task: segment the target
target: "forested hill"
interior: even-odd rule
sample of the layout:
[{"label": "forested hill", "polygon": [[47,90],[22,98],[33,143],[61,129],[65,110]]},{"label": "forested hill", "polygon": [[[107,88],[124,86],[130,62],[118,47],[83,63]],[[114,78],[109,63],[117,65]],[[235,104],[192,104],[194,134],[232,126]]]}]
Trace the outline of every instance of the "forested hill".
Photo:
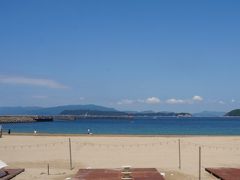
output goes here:
[{"label": "forested hill", "polygon": [[240,109],[236,109],[234,110],[233,110],[225,114],[227,115],[224,116],[240,116]]},{"label": "forested hill", "polygon": [[142,117],[152,117],[157,116],[155,117],[162,116],[191,116],[191,114],[189,113],[184,113],[166,112],[133,112],[115,111],[106,111],[88,110],[83,110],[79,109],[81,110],[65,110],[61,112],[61,115],[77,115],[98,116],[125,116]]},{"label": "forested hill", "polygon": [[69,105],[50,107],[0,107],[0,115],[58,115],[65,110],[80,110],[78,109],[84,110],[103,111],[110,111],[108,112],[114,111],[118,111],[113,108],[103,107],[105,106],[100,106],[92,104],[87,104],[89,105]]},{"label": "forested hill", "polygon": [[65,111],[61,112],[61,115],[81,115],[96,116],[123,116],[128,115],[127,113],[118,111],[107,111],[91,110],[63,110]]}]

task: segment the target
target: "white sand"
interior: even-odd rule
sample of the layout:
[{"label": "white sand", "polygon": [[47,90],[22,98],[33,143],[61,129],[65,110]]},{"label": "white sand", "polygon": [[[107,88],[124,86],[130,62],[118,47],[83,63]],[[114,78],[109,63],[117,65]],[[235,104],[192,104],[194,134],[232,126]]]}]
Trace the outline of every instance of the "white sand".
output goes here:
[{"label": "white sand", "polygon": [[[0,160],[4,161],[11,167],[16,167],[25,168],[25,172],[15,178],[16,180],[45,179],[64,179],[71,176],[76,173],[79,168],[121,168],[122,165],[130,165],[133,167],[152,167],[156,168],[161,172],[165,172],[167,180],[177,180],[198,179],[198,145],[202,145],[202,179],[216,179],[204,171],[204,167],[240,167],[240,137],[209,137],[205,136],[167,137],[156,137],[110,136],[71,136],[72,146],[73,170],[69,170],[69,151],[68,136],[40,136],[4,135],[0,140]],[[181,155],[182,167],[180,171],[178,168],[178,139],[181,139],[181,147],[182,157]],[[50,163],[50,175],[47,175],[47,164]]]}]

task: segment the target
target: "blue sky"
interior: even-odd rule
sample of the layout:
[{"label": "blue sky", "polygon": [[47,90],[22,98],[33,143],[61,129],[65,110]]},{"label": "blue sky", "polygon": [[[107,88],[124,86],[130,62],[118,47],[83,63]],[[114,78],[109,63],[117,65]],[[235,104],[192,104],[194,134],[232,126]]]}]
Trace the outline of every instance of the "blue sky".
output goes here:
[{"label": "blue sky", "polygon": [[240,107],[240,84],[238,83],[240,75],[240,22],[240,1],[204,0],[175,1],[151,0],[121,0],[117,1],[109,0],[63,1],[59,0],[19,1],[0,1],[0,106],[52,106],[68,104],[87,104],[91,103],[113,107],[122,110],[132,110],[181,111],[195,112],[206,110],[226,111]]}]

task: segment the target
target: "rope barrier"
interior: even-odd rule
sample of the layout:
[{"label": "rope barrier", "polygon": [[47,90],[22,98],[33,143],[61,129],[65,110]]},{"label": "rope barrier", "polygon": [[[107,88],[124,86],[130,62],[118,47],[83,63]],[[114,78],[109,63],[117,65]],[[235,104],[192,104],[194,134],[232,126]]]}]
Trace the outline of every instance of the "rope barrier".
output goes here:
[{"label": "rope barrier", "polygon": [[[122,144],[124,143],[118,144],[109,144],[88,142],[80,141],[75,141],[77,140],[71,142],[79,146],[86,147],[86,146],[97,147],[102,148],[100,147],[113,148],[127,148],[142,147],[146,147],[161,146],[166,145],[177,144],[178,140],[164,141],[160,141],[153,143],[144,143],[126,144]],[[59,142],[47,143],[43,144],[23,145],[24,144],[18,145],[4,146],[0,146],[0,149],[15,149],[34,148],[38,148],[43,147],[47,148],[50,147],[54,147],[57,145],[61,145],[66,144],[69,142],[67,141],[61,141]],[[218,150],[230,150],[239,151],[240,149],[240,147],[229,147],[217,146],[202,144],[198,143],[194,143],[182,140],[181,142],[183,145],[187,145],[197,147],[202,146],[200,147],[209,149]]]},{"label": "rope barrier", "polygon": [[183,144],[188,145],[189,145],[197,147],[201,146],[203,148],[218,150],[229,150],[233,151],[231,150],[236,150],[236,151],[240,150],[240,147],[228,147],[224,146],[226,147],[221,146],[217,146],[202,144],[195,143],[184,141],[182,141]]},{"label": "rope barrier", "polygon": [[131,147],[129,148],[136,147],[142,147],[140,146],[144,147],[155,146],[167,145],[172,143],[176,143],[177,141],[178,140],[174,140],[170,141],[165,141],[164,143],[164,141],[153,143],[146,143],[142,144],[144,143],[130,144],[109,144],[95,143],[87,142],[77,141],[73,141],[73,143],[79,144],[85,146],[91,146],[106,147],[123,147],[121,148],[127,147]]},{"label": "rope barrier", "polygon": [[61,142],[57,142],[51,143],[41,144],[27,145],[19,145],[5,146],[0,146],[0,149],[14,149],[19,148],[17,149],[30,148],[36,148],[43,147],[54,146],[58,144],[62,144],[67,143],[67,141],[63,141]]},{"label": "rope barrier", "polygon": [[[95,147],[95,146],[100,147],[108,147],[106,148],[114,147],[119,148],[117,147],[126,148],[141,147],[160,146],[164,145],[173,144],[177,142],[177,140],[174,140],[170,141],[164,141],[153,143],[146,143],[128,144],[111,144],[95,143],[79,141],[72,141],[73,145],[74,144],[80,145],[84,147],[86,146],[90,146]],[[24,145],[23,144],[19,145],[5,146],[0,146],[0,149],[17,149],[32,148],[36,148],[45,147],[45,148],[49,147],[53,147],[57,145],[62,144],[69,143],[66,141],[62,141],[60,142],[48,143],[42,144]]]}]

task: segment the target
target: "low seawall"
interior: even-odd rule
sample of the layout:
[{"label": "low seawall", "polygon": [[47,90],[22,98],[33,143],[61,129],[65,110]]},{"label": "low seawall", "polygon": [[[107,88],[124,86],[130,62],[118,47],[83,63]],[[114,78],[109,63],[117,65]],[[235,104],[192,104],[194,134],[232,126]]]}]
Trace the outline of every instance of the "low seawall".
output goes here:
[{"label": "low seawall", "polygon": [[52,121],[53,119],[53,117],[49,116],[44,116],[24,115],[14,116],[8,115],[10,116],[0,116],[0,123],[26,123],[33,122],[48,121]]},{"label": "low seawall", "polygon": [[35,116],[0,116],[0,123],[21,123],[32,122],[36,122],[35,118],[37,117]]},{"label": "low seawall", "polygon": [[130,116],[113,116],[95,115],[87,115],[89,116],[81,115],[62,115],[46,116],[28,115],[14,115],[16,116],[10,115],[6,115],[4,116],[0,116],[0,123],[21,123],[38,122],[45,121],[62,120],[72,120],[89,119],[130,119],[134,118]]}]

